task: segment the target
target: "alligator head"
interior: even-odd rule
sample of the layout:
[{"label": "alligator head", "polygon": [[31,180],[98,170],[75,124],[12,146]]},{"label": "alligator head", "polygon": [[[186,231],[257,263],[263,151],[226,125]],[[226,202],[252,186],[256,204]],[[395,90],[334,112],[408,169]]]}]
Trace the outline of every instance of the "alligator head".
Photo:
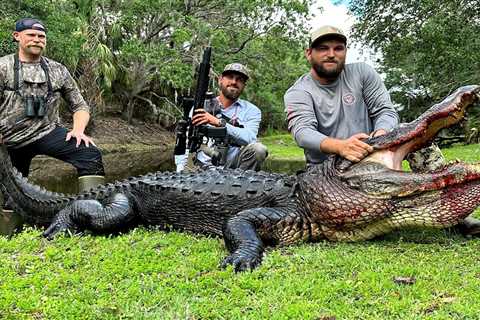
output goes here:
[{"label": "alligator head", "polygon": [[[401,125],[385,135],[368,139],[367,143],[373,146],[374,151],[360,162],[355,163],[333,156],[323,166],[314,168],[307,173],[300,185],[304,194],[321,194],[321,199],[303,199],[318,223],[325,229],[322,233],[332,240],[359,240],[376,236],[401,227],[418,225],[438,227],[446,227],[457,224],[480,205],[480,164],[468,164],[457,161],[449,164],[443,163],[439,166],[422,172],[410,171],[402,171],[402,162],[407,155],[430,145],[437,133],[442,129],[455,125],[463,119],[467,108],[480,100],[480,86],[466,86],[459,89],[439,103],[433,106],[413,122]],[[327,178],[318,180],[319,175]]]},{"label": "alligator head", "polygon": [[[374,170],[375,174],[368,178],[369,182],[378,179],[377,183],[367,183],[375,188],[366,188],[370,194],[387,194],[392,195],[392,190],[398,190],[394,195],[402,195],[411,194],[419,190],[428,190],[439,189],[451,184],[466,182],[469,177],[476,179],[478,165],[463,164],[459,162],[450,164],[442,163],[429,168],[414,168],[414,171],[424,169],[423,175],[418,175],[413,172],[402,175],[397,171],[402,171],[402,162],[407,155],[426,147],[423,152],[418,153],[420,157],[432,156],[425,151],[440,153],[431,157],[436,160],[443,158],[439,149],[430,147],[433,140],[439,131],[457,124],[464,118],[467,108],[476,103],[480,98],[480,86],[466,86],[460,88],[441,102],[434,105],[413,122],[401,125],[385,135],[368,139],[367,143],[373,146],[374,151],[359,163],[351,165],[341,176],[351,182],[365,180],[365,174],[370,170]],[[445,176],[443,180],[435,182],[432,186],[425,183],[431,178],[450,171],[453,173]],[[412,184],[411,179],[401,179],[408,176],[419,178],[424,181]],[[346,164],[339,160],[338,165],[340,169]],[[458,174],[464,170],[465,174]],[[382,178],[382,174],[389,178]]]}]

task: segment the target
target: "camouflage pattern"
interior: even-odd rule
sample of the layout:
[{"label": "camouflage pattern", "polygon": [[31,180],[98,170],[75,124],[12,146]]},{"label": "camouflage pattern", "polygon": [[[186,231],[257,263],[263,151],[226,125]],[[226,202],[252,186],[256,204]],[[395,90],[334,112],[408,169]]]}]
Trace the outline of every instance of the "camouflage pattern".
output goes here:
[{"label": "camouflage pattern", "polygon": [[14,55],[12,54],[0,58],[0,133],[7,146],[17,148],[27,145],[41,138],[49,133],[60,123],[59,112],[59,106],[63,97],[72,113],[81,110],[89,111],[89,107],[83,99],[76,83],[65,66],[50,59],[44,57],[48,69],[53,92],[46,102],[47,114],[43,117],[29,118],[25,116],[24,97],[30,95],[47,97],[48,89],[46,75],[39,63],[20,63],[19,88],[21,96],[14,91]]},{"label": "camouflage pattern", "polygon": [[247,67],[239,63],[232,63],[227,65],[226,65],[222,73],[223,74],[227,72],[235,72],[239,73],[243,75],[248,79],[250,78],[250,72]]}]

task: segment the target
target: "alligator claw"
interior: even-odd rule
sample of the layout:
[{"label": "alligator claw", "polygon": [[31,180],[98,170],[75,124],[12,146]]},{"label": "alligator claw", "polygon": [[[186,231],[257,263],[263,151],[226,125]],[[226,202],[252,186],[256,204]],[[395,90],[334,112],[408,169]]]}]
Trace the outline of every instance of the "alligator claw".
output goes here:
[{"label": "alligator claw", "polygon": [[244,254],[236,252],[226,257],[221,264],[221,268],[225,268],[229,265],[233,266],[235,272],[241,272],[250,270],[251,271],[257,267],[261,264],[261,256],[249,254]]},{"label": "alligator claw", "polygon": [[42,234],[42,236],[49,240],[52,240],[55,236],[59,234],[59,233],[66,232],[69,230],[69,226],[67,224],[63,223],[59,223],[53,222]]},{"label": "alligator claw", "polygon": [[60,233],[70,233],[74,230],[73,225],[70,218],[69,219],[69,215],[64,212],[60,212],[54,220],[50,225],[41,235],[51,241],[54,237]]}]

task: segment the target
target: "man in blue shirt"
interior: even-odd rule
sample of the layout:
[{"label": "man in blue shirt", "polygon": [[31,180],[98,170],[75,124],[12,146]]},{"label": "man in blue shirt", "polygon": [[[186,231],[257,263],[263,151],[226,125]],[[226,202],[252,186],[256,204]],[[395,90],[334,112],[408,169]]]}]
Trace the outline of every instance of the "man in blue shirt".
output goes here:
[{"label": "man in blue shirt", "polygon": [[[192,118],[192,125],[210,125],[216,127],[226,127],[229,140],[229,145],[226,160],[224,167],[233,169],[238,168],[245,170],[260,170],[261,166],[268,154],[266,147],[257,141],[257,136],[261,119],[261,112],[259,108],[253,104],[245,100],[239,98],[245,87],[246,83],[249,78],[249,71],[245,66],[239,63],[231,63],[226,66],[223,71],[218,80],[220,94],[206,103],[205,108],[196,110],[195,114]],[[196,156],[195,164],[201,167],[207,167],[212,165],[211,157],[204,151],[199,151]]]}]

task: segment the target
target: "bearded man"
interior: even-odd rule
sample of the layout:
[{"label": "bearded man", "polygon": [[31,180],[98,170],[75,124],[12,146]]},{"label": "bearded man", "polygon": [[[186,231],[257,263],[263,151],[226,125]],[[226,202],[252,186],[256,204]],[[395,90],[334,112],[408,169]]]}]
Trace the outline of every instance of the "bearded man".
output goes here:
[{"label": "bearded man", "polygon": [[[32,159],[38,155],[47,155],[71,164],[77,169],[79,185],[79,191],[86,191],[93,187],[103,183],[105,173],[101,154],[91,138],[84,133],[90,117],[90,108],[84,100],[76,83],[65,66],[53,60],[43,56],[47,41],[47,29],[42,21],[31,18],[22,18],[15,23],[15,29],[12,35],[14,40],[18,45],[18,49],[15,53],[0,57],[0,131],[2,143],[6,145],[12,163],[24,177],[28,176]],[[72,113],[73,121],[72,129],[68,130],[60,123],[59,108],[62,98]],[[9,221],[13,221],[16,214],[9,208],[14,204],[6,202],[0,216],[0,228]]]},{"label": "bearded man", "polygon": [[[261,112],[259,108],[253,104],[245,100],[239,98],[243,91],[249,78],[249,70],[243,65],[239,63],[233,63],[226,65],[218,80],[220,92],[218,96],[207,100],[204,108],[195,110],[195,113],[192,118],[192,124],[196,126],[203,125],[209,125],[217,127],[225,127],[227,132],[228,140],[228,148],[226,152],[226,161],[223,167],[233,169],[239,168],[245,170],[260,170],[261,166],[268,154],[267,149],[263,144],[257,142],[257,137],[261,120]],[[205,168],[213,165],[211,156],[205,151],[199,151],[196,155],[194,162],[198,167]],[[186,157],[176,158],[177,171],[182,171],[186,162]]]},{"label": "bearded man", "polygon": [[289,88],[284,97],[285,109],[287,116],[288,128],[298,145],[304,149],[307,165],[321,163],[327,158],[328,154],[337,154],[351,161],[358,162],[373,151],[372,147],[362,141],[371,134],[375,136],[384,134],[397,125],[399,121],[398,115],[394,108],[386,88],[377,72],[367,64],[360,62],[345,65],[347,38],[340,29],[332,26],[323,26],[311,32],[309,46],[304,53],[311,66],[311,71],[299,78],[293,86]]}]

